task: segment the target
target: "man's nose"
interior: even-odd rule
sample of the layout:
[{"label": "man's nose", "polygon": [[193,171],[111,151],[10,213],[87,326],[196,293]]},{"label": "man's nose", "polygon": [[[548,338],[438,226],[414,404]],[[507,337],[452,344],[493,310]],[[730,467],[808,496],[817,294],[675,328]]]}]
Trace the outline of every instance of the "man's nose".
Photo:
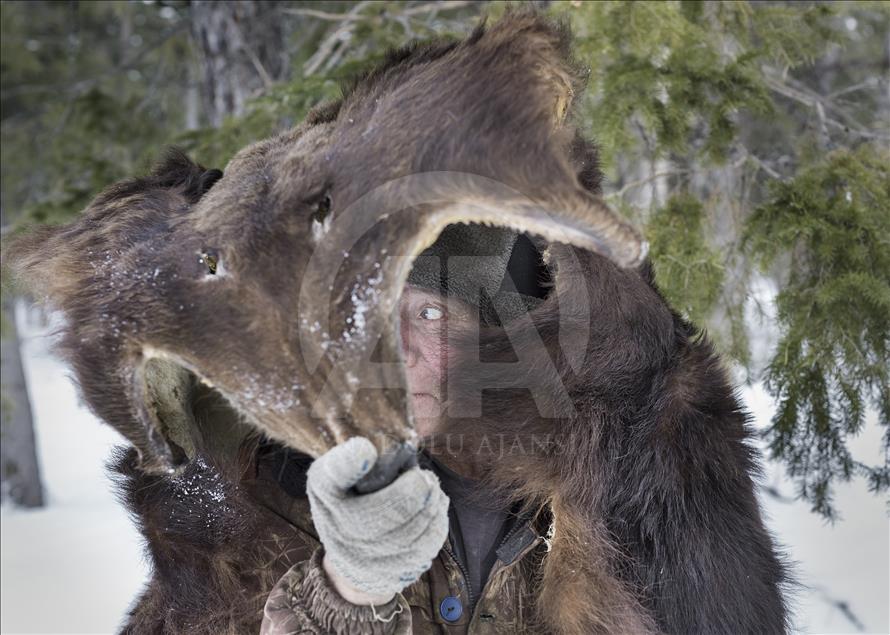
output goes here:
[{"label": "man's nose", "polygon": [[403,356],[406,366],[411,367],[417,363],[418,357],[418,352],[416,349],[416,344],[410,336],[411,326],[410,321],[403,316],[400,322],[400,336]]}]

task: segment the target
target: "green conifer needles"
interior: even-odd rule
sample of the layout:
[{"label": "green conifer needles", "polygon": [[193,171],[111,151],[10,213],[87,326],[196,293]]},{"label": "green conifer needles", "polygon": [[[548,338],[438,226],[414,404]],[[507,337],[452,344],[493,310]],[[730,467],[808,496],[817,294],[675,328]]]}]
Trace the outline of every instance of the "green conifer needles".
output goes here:
[{"label": "green conifer needles", "polygon": [[[768,200],[756,209],[746,225],[745,243],[763,268],[780,264],[789,271],[777,299],[778,320],[782,335],[766,373],[767,388],[779,398],[779,408],[766,434],[773,457],[782,460],[798,483],[801,496],[812,503],[814,510],[834,519],[830,484],[835,477],[846,481],[856,474],[865,476],[876,493],[890,488],[890,173],[890,151],[864,144],[855,150],[838,150],[798,174],[793,180],[773,183]],[[884,465],[871,465],[852,456],[847,441],[862,430],[867,405],[875,406],[885,432],[883,445]]]},{"label": "green conifer needles", "polygon": [[673,305],[688,319],[697,324],[703,324],[714,309],[724,282],[724,269],[721,256],[706,242],[705,214],[703,205],[696,197],[680,194],[669,199],[666,205],[655,212],[644,231],[650,242],[650,251],[654,264],[659,288]]}]

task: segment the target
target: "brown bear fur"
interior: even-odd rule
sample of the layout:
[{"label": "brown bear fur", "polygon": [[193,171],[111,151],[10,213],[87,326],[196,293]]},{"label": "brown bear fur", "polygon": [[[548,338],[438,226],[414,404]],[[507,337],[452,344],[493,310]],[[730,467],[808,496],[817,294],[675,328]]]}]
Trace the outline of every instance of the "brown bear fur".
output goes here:
[{"label": "brown bear fur", "polygon": [[[154,567],[153,579],[132,613],[126,632],[257,632],[265,594],[291,563],[293,528],[263,505],[251,476],[261,440],[273,440],[314,457],[356,433],[399,441],[412,438],[401,370],[361,364],[377,340],[380,358],[398,359],[399,345],[391,316],[410,266],[380,257],[381,247],[410,257],[420,252],[448,222],[491,222],[498,198],[479,186],[479,175],[513,193],[503,200],[503,223],[544,237],[552,287],[544,303],[518,323],[481,332],[482,356],[488,362],[516,362],[489,368],[472,360],[476,342],[459,342],[449,402],[470,404],[487,384],[481,416],[449,419],[440,434],[461,436],[468,450],[459,460],[508,498],[550,507],[553,517],[551,549],[538,568],[527,572],[538,588],[536,607],[542,632],[780,633],[788,626],[782,591],[788,576],[762,520],[753,488],[758,465],[746,417],[711,346],[698,331],[671,309],[657,290],[638,234],[606,209],[598,195],[600,177],[593,148],[575,129],[570,107],[583,79],[570,58],[569,32],[532,12],[518,11],[464,39],[403,48],[355,83],[342,100],[316,108],[301,126],[239,152],[220,177],[174,152],[149,176],[110,187],[71,225],[39,229],[5,249],[4,259],[68,318],[60,350],[71,363],[87,404],[134,445],[116,461],[124,500],[140,522]],[[379,259],[386,276],[366,315],[367,334],[345,320],[358,308],[349,292],[356,280],[367,281]],[[436,196],[390,216],[376,210],[403,199],[400,177],[435,173]],[[351,224],[335,222],[344,209],[369,226],[345,257],[337,242]],[[519,439],[521,449],[485,458],[494,438]],[[331,342],[312,369],[300,346]],[[359,368],[356,384],[387,386],[373,395],[354,390],[346,368]],[[328,212],[334,215],[332,229],[319,240],[312,234]],[[325,268],[335,271],[331,288],[321,287]],[[332,290],[329,304],[308,302]],[[550,225],[540,222],[542,208],[553,214]],[[472,211],[463,219],[452,210],[461,205]],[[313,270],[310,253],[327,266]],[[376,205],[361,207],[370,191]],[[332,318],[316,328],[318,315]]]}]

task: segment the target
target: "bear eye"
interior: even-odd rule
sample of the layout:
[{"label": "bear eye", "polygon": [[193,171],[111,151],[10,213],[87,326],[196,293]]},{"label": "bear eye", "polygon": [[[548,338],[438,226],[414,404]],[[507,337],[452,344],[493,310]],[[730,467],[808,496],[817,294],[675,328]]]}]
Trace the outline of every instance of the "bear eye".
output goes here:
[{"label": "bear eye", "polygon": [[332,202],[331,198],[329,194],[325,194],[317,203],[315,209],[312,214],[312,220],[321,224],[322,224],[331,212]]},{"label": "bear eye", "polygon": [[201,252],[198,259],[199,263],[204,264],[207,268],[207,274],[216,276],[218,267],[219,259],[218,254],[213,250],[208,249]]}]

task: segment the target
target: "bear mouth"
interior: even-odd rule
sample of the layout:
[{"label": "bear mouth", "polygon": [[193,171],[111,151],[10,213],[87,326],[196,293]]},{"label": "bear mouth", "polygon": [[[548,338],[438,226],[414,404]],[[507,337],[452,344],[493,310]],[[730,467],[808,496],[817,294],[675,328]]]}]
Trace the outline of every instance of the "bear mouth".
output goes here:
[{"label": "bear mouth", "polygon": [[[266,443],[270,442],[252,415],[200,373],[200,369],[192,367],[182,359],[157,351],[145,351],[133,381],[133,401],[148,430],[149,444],[160,460],[157,464],[167,471],[176,471],[191,462],[197,453],[237,455],[246,441],[251,439]],[[513,289],[526,296],[545,301],[552,289],[554,273],[549,257],[551,245],[562,244],[635,263],[645,254],[646,244],[619,245],[607,232],[581,227],[575,222],[533,206],[511,213],[494,210],[486,203],[475,206],[463,203],[459,209],[445,209],[426,224],[421,233],[412,236],[414,256],[406,260],[409,266],[397,276],[399,301],[404,293],[416,260],[426,247],[434,244],[442,233],[457,225],[482,228],[497,227],[517,232],[515,248],[522,248],[526,258],[534,261],[535,273]],[[406,373],[402,354],[398,316],[389,326],[396,332],[387,334],[398,344],[403,373]],[[407,420],[414,426],[410,389],[406,382],[405,404]]]},{"label": "bear mouth", "polygon": [[456,223],[500,227],[516,231],[535,243],[561,243],[602,255],[624,268],[632,268],[640,265],[648,254],[648,244],[629,223],[623,220],[597,197],[591,197],[585,204],[593,209],[583,220],[578,220],[571,215],[531,201],[519,200],[510,201],[504,208],[490,201],[465,199],[452,206],[445,206],[434,216],[443,220],[431,223],[421,240],[423,247],[431,245],[447,227]]}]

